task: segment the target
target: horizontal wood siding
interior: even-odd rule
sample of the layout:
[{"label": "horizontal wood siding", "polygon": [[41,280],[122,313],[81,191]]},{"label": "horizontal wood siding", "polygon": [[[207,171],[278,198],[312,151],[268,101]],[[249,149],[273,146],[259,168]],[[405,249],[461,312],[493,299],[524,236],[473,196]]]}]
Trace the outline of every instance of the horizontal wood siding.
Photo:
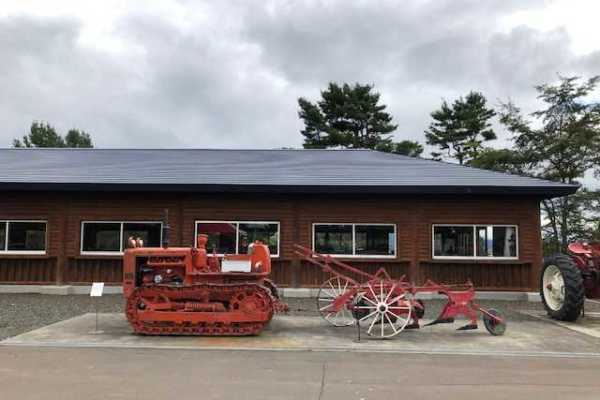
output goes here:
[{"label": "horizontal wood siding", "polygon": [[278,285],[282,287],[289,287],[293,286],[293,278],[294,268],[292,260],[274,260],[272,263],[272,270],[271,279]]},{"label": "horizontal wood siding", "polygon": [[531,263],[488,263],[484,264],[462,263],[455,263],[449,264],[424,262],[419,265],[419,273],[418,284],[423,284],[428,278],[438,283],[457,284],[461,284],[470,280],[479,290],[525,290],[529,288],[529,275],[531,267]]},{"label": "horizontal wood siding", "polygon": [[[348,263],[371,272],[384,266],[392,276],[399,277],[405,273],[411,281],[421,282],[427,277],[444,282],[459,282],[469,278],[483,289],[523,290],[535,288],[542,257],[539,221],[539,198],[524,196],[384,196],[288,195],[248,194],[135,193],[4,193],[0,200],[0,219],[42,219],[48,221],[48,235],[47,260],[26,261],[27,257],[10,258],[0,254],[0,276],[5,281],[20,281],[82,283],[97,281],[116,283],[121,282],[122,268],[120,258],[80,256],[81,222],[88,220],[161,221],[165,209],[169,210],[171,246],[191,246],[194,242],[194,221],[200,220],[280,221],[280,255],[273,259],[273,280],[283,286],[318,286],[328,277],[315,267],[294,259],[293,243],[312,247],[312,223],[378,223],[395,224],[397,228],[397,253],[395,257],[382,259],[348,259]],[[519,261],[514,263],[454,263],[432,260],[431,226],[438,223],[451,224],[513,224],[519,227]]]},{"label": "horizontal wood siding", "polygon": [[66,282],[76,284],[81,283],[100,282],[104,282],[108,284],[121,284],[123,279],[123,264],[121,259],[101,258],[69,258],[67,264],[65,271],[65,278]]},{"label": "horizontal wood siding", "polygon": [[0,258],[0,283],[12,283],[35,284],[51,284],[55,282],[56,276],[56,258],[25,258],[27,257],[17,258],[14,257],[10,258]]}]

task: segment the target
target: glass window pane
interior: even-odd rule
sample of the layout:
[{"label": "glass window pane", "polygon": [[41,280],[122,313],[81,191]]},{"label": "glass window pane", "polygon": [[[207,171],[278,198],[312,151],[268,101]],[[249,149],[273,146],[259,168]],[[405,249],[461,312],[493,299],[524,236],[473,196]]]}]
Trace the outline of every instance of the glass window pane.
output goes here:
[{"label": "glass window pane", "polygon": [[83,223],[83,240],[82,251],[96,251],[117,252],[121,251],[120,244],[120,235],[121,223]]},{"label": "glass window pane", "polygon": [[477,256],[483,257],[488,256],[492,256],[492,250],[493,244],[491,227],[485,226],[477,226],[476,230],[477,234]]},{"label": "glass window pane", "polygon": [[438,226],[434,228],[434,256],[445,256],[468,257],[473,256],[473,226]]},{"label": "glass window pane", "polygon": [[236,223],[223,223],[197,223],[196,228],[197,234],[204,234],[208,235],[207,251],[212,253],[214,249],[219,254],[236,254]]},{"label": "glass window pane", "polygon": [[516,257],[517,255],[516,246],[517,240],[516,227],[493,227],[493,257]]},{"label": "glass window pane", "polygon": [[142,239],[145,247],[161,247],[161,233],[162,227],[160,223],[125,223],[123,227],[124,231],[123,236],[123,249],[128,248],[128,241],[129,237],[139,238]]},{"label": "glass window pane", "polygon": [[351,255],[353,254],[352,245],[352,225],[314,225],[314,242],[315,251],[319,253],[330,254]]},{"label": "glass window pane", "polygon": [[375,225],[371,226],[361,225],[355,225],[356,254],[363,255],[395,255],[395,235],[393,226],[379,226]]},{"label": "glass window pane", "polygon": [[255,241],[258,240],[268,245],[270,253],[273,255],[277,255],[278,249],[278,224],[258,223],[239,223],[239,235],[238,254],[246,254],[248,250],[248,246]]},{"label": "glass window pane", "polygon": [[46,238],[46,224],[43,222],[8,222],[8,250],[23,251],[44,251],[46,246],[45,242]]},{"label": "glass window pane", "polygon": [[5,245],[6,247],[6,222],[0,222],[0,251],[2,251],[6,250]]}]

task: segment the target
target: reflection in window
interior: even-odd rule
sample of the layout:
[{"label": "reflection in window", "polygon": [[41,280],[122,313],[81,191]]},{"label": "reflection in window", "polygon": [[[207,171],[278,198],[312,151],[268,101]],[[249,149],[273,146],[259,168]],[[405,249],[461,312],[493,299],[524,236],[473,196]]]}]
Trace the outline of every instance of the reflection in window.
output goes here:
[{"label": "reflection in window", "polygon": [[473,226],[436,226],[434,229],[434,256],[466,257],[473,256]]},{"label": "reflection in window", "polygon": [[394,255],[395,251],[395,231],[394,226],[387,225],[383,226],[356,225],[355,228],[356,250],[356,255]]},{"label": "reflection in window", "polygon": [[272,256],[278,256],[279,246],[279,223],[275,222],[211,221],[196,221],[196,235],[200,234],[204,234],[208,235],[207,249],[209,252],[216,251],[217,254],[247,254],[250,245],[257,240],[267,245]]},{"label": "reflection in window", "polygon": [[236,240],[237,224],[224,222],[222,223],[196,223],[196,230],[197,234],[204,234],[208,235],[207,249],[210,253],[214,251],[219,254],[236,254]]},{"label": "reflection in window", "polygon": [[320,224],[314,226],[314,248],[316,252],[321,253],[335,255],[353,255],[353,242],[352,238],[353,232],[353,225],[324,225]]},{"label": "reflection in window", "polygon": [[[434,226],[433,236],[434,256],[440,257],[507,258],[514,258],[518,257],[517,246],[518,238],[516,226],[476,225],[478,226]],[[475,249],[475,255],[473,252],[473,245]],[[473,241],[473,236],[475,239],[475,244]]]},{"label": "reflection in window", "polygon": [[238,230],[239,239],[238,244],[238,253],[243,254],[247,253],[249,244],[250,244],[257,240],[267,245],[271,254],[277,254],[278,250],[278,224],[266,223],[238,223]]},{"label": "reflection in window", "polygon": [[395,256],[396,248],[395,225],[342,224],[313,224],[313,234],[314,240],[313,247],[315,252],[332,255],[359,256]]},{"label": "reflection in window", "polygon": [[162,223],[123,223],[123,241],[122,245],[124,249],[128,247],[129,243],[128,241],[129,237],[138,238],[142,240],[145,247],[160,247],[161,245]]},{"label": "reflection in window", "polygon": [[121,236],[120,232],[121,228],[121,223],[83,223],[83,238],[82,251],[91,252],[120,252],[121,248],[120,242]]},{"label": "reflection in window", "polygon": [[133,237],[142,239],[145,247],[158,247],[161,245],[162,223],[158,222],[82,222],[82,235],[81,252],[97,252],[120,253],[124,251],[128,245],[128,238]]},{"label": "reflection in window", "polygon": [[0,223],[0,251],[14,251],[16,252],[23,251],[45,252],[46,248],[46,222],[32,221],[4,221]]},{"label": "reflection in window", "polygon": [[517,257],[517,242],[516,227],[512,226],[477,226],[478,237],[477,256],[484,257]]},{"label": "reflection in window", "polygon": [[6,243],[6,229],[7,223],[5,222],[0,222],[0,251],[3,251],[7,249],[5,249]]}]

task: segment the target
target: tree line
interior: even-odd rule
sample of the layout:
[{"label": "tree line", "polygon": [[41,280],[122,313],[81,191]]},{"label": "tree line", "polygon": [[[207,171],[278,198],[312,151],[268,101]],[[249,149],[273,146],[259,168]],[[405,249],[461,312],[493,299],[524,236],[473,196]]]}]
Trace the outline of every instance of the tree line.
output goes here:
[{"label": "tree line", "polygon": [[[570,184],[581,184],[583,177],[600,176],[600,103],[590,101],[589,97],[600,82],[600,75],[584,80],[578,77],[559,77],[557,82],[533,87],[543,107],[528,115],[524,115],[519,107],[511,101],[502,102],[496,107],[490,107],[484,94],[474,90],[450,102],[443,100],[439,108],[431,112],[429,126],[424,132],[424,142],[435,150],[430,153],[430,159],[455,162],[461,165],[522,175]],[[319,101],[312,102],[302,97],[298,99],[298,115],[305,127],[300,131],[303,138],[303,147],[309,149],[341,148],[356,149],[369,149],[415,157],[423,156],[424,146],[417,140],[394,140],[394,133],[398,128],[372,85],[332,83],[320,93]],[[575,195],[542,200],[544,246],[546,253],[564,251],[569,243],[576,240],[600,241],[600,191],[582,187]],[[27,135],[13,141],[13,147],[63,147],[93,148],[92,136],[82,130],[71,129],[63,137],[48,123],[34,121]],[[509,147],[498,148],[491,145],[497,137],[493,121],[509,134]]]},{"label": "tree line", "polygon": [[[501,102],[495,109],[489,106],[482,92],[473,91],[451,102],[443,100],[441,106],[430,114],[431,121],[424,133],[425,143],[434,148],[431,159],[452,161],[462,165],[522,175],[570,184],[579,184],[586,175],[600,177],[600,103],[590,101],[589,96],[599,84],[600,75],[584,80],[578,77],[559,77],[558,82],[533,87],[543,107],[528,115],[524,115],[519,107],[511,101]],[[321,94],[321,99],[314,103],[302,98],[298,98],[299,116],[305,124],[301,132],[304,139],[304,148],[363,148],[420,157],[425,149],[419,141],[404,140],[396,142],[392,137],[397,128],[372,85],[354,85],[330,83]],[[573,196],[542,200],[544,249],[547,253],[565,251],[568,244],[576,240],[600,241],[600,191],[584,188]],[[504,148],[495,148],[490,144],[498,138],[492,124],[496,117],[498,125],[508,133],[510,144]]]},{"label": "tree line", "polygon": [[20,139],[13,139],[13,147],[18,148],[24,147],[28,148],[93,148],[93,143],[91,136],[84,131],[76,129],[71,129],[63,136],[57,133],[56,129],[47,122],[41,122],[35,121],[31,124],[29,132]]}]

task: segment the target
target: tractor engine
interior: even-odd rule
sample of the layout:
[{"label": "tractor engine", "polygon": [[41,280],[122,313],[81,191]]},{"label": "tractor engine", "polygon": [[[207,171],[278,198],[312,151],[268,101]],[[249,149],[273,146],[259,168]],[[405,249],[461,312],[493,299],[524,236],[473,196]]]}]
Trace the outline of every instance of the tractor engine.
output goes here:
[{"label": "tractor engine", "polygon": [[139,239],[130,238],[130,249],[126,250],[124,257],[124,295],[127,301],[126,316],[135,333],[153,335],[254,335],[260,333],[272,318],[274,312],[287,310],[287,306],[280,301],[276,287],[268,278],[271,271],[269,247],[257,241],[251,245],[247,255],[227,255],[220,257],[215,254],[208,254],[206,248],[208,236],[198,234],[196,247],[186,248],[145,248]]}]

